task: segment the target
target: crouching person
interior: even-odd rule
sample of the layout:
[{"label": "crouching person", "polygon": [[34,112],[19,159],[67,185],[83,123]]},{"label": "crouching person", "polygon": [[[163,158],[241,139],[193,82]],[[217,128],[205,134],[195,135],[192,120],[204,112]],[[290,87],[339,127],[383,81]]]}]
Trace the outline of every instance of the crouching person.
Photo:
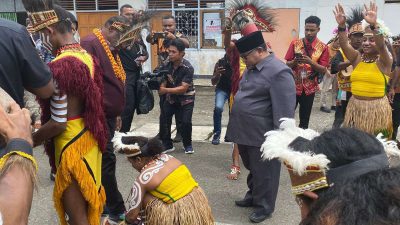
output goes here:
[{"label": "crouching person", "polygon": [[125,224],[140,224],[140,221],[148,225],[172,224],[170,225],[214,225],[214,219],[206,197],[204,193],[192,176],[189,170],[181,161],[167,154],[163,154],[164,148],[162,142],[156,138],[149,139],[144,137],[136,136],[128,136],[117,132],[113,140],[115,150],[124,152],[132,166],[140,173],[134,182],[130,193],[127,200],[128,208],[125,218]]}]

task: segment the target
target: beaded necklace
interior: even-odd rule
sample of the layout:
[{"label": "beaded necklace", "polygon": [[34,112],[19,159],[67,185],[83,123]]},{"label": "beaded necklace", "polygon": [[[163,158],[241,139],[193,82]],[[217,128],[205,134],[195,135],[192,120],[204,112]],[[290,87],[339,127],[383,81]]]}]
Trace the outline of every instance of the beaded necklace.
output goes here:
[{"label": "beaded necklace", "polygon": [[126,78],[126,74],[123,68],[119,55],[117,54],[115,58],[114,57],[100,30],[101,29],[94,29],[93,32],[98,39],[106,53],[111,64],[115,75],[118,79],[124,83],[125,83]]},{"label": "beaded necklace", "polygon": [[375,61],[378,59],[379,55],[376,55],[376,56],[372,58],[368,58],[365,54],[361,54],[363,55],[361,56],[362,62],[369,63],[377,62]]},{"label": "beaded necklace", "polygon": [[79,43],[71,43],[73,44],[68,44],[64,45],[57,49],[56,54],[56,56],[58,56],[63,53],[67,51],[71,51],[84,52],[85,50],[81,47]]}]

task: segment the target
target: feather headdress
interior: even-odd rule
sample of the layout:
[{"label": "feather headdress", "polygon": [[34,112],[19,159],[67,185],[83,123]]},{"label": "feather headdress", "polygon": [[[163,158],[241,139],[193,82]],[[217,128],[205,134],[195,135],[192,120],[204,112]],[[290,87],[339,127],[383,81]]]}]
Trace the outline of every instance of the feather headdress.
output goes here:
[{"label": "feather headdress", "polygon": [[140,146],[141,142],[139,144],[135,137],[141,136],[141,133],[134,131],[129,132],[125,133],[118,132],[116,131],[112,140],[113,144],[114,152],[117,153],[121,153],[126,154],[127,157],[131,157],[136,156],[142,154],[142,152]]},{"label": "feather headdress", "polygon": [[[392,35],[389,27],[386,26],[383,20],[379,19],[377,21],[377,26],[378,24],[380,34],[381,34],[386,37],[388,37]],[[362,27],[365,32],[365,29],[370,26],[369,23],[367,23],[364,19],[362,22]]]},{"label": "feather headdress", "polygon": [[[320,189],[326,188],[338,181],[340,181],[352,175],[357,176],[370,171],[381,168],[388,165],[388,156],[400,156],[400,152],[395,142],[385,140],[381,134],[376,137],[384,147],[386,154],[381,154],[368,158],[357,161],[338,167],[330,169],[329,165],[331,161],[323,154],[316,154],[309,149],[308,151],[298,151],[289,147],[290,143],[298,138],[307,140],[311,140],[319,136],[319,133],[310,129],[303,129],[296,127],[294,119],[289,119],[285,118],[281,120],[280,129],[266,133],[266,139],[261,148],[263,160],[267,160],[278,159],[284,163],[288,170],[292,184],[292,193],[296,195],[302,194],[306,191],[314,191]],[[304,141],[304,145],[310,142]]]},{"label": "feather headdress", "polygon": [[362,7],[354,7],[356,8],[352,8],[346,20],[346,21],[349,31],[350,34],[357,33],[361,33],[365,32],[362,30],[364,30],[361,24],[361,23],[364,19],[363,11]]},{"label": "feather headdress", "polygon": [[117,44],[117,46],[119,46],[127,42],[133,41],[139,39],[140,35],[141,37],[141,33],[143,26],[143,24],[139,23],[138,24],[134,24],[129,30],[122,35],[121,36]]},{"label": "feather headdress", "polygon": [[232,18],[233,26],[233,32],[236,33],[242,32],[243,36],[255,31],[254,29],[250,32],[245,29],[248,25],[252,24],[256,25],[259,30],[267,32],[271,32],[275,31],[276,22],[275,15],[273,11],[268,5],[265,0],[229,0],[227,3],[227,10],[228,10],[234,13]]},{"label": "feather headdress", "polygon": [[53,0],[22,0],[23,4],[28,13],[28,16],[31,22],[31,30],[35,32],[36,32],[44,28],[52,25],[60,21],[55,11],[54,10]]}]

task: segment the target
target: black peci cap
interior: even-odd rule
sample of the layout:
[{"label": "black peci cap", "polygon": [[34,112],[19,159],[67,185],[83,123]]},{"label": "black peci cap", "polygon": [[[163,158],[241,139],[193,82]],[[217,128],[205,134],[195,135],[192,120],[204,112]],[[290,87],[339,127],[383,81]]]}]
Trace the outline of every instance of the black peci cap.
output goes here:
[{"label": "black peci cap", "polygon": [[254,32],[249,35],[243,37],[238,40],[235,44],[238,49],[238,50],[240,53],[241,54],[245,53],[254,49],[261,46],[261,45],[265,44],[265,42],[261,31],[257,31],[255,32]]}]

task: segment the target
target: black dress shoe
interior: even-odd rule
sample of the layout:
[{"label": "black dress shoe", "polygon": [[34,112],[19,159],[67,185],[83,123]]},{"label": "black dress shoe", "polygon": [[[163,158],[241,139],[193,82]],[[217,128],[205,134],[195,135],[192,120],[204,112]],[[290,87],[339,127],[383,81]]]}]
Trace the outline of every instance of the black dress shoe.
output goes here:
[{"label": "black dress shoe", "polygon": [[252,200],[250,199],[245,199],[236,201],[235,200],[235,204],[240,207],[252,207],[253,205]]},{"label": "black dress shoe", "polygon": [[320,111],[327,113],[330,113],[331,112],[329,108],[322,106],[320,107]]},{"label": "black dress shoe", "polygon": [[251,222],[255,223],[259,223],[262,222],[268,218],[272,217],[270,213],[267,213],[263,210],[260,211],[254,211],[254,212],[250,214],[249,218]]}]

